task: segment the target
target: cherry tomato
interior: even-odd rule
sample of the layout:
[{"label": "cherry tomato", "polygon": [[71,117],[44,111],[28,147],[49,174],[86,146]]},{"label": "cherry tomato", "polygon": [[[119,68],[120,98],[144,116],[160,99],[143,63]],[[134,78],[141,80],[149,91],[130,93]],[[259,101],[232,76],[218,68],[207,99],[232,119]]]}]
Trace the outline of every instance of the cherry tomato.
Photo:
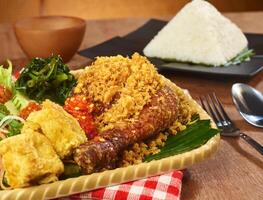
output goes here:
[{"label": "cherry tomato", "polygon": [[16,81],[18,79],[25,68],[20,69],[19,71],[17,70],[14,72],[13,77]]},{"label": "cherry tomato", "polygon": [[20,73],[21,72],[17,71],[13,74],[13,78],[16,80],[20,77]]},{"label": "cherry tomato", "polygon": [[94,110],[94,105],[90,99],[83,95],[74,95],[74,96],[67,98],[65,102],[64,109],[74,117],[77,119],[81,127],[85,132],[88,138],[91,139],[95,136],[97,135],[97,130],[95,124],[94,119],[92,115],[92,111]]},{"label": "cherry tomato", "polygon": [[0,85],[0,103],[4,104],[5,103],[11,99],[12,97],[12,93],[9,89],[2,85]]},{"label": "cherry tomato", "polygon": [[34,111],[42,110],[41,109],[41,105],[35,102],[31,101],[32,102],[29,102],[27,106],[20,111],[19,116],[24,119],[28,119],[27,118],[30,114],[31,113]]}]

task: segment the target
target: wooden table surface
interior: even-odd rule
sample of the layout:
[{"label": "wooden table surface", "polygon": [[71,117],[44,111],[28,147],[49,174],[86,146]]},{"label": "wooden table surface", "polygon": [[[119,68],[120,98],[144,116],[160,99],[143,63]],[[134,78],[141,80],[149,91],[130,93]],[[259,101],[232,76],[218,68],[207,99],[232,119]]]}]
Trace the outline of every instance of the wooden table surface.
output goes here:
[{"label": "wooden table surface", "polygon": [[[246,200],[250,199],[255,200],[259,200],[263,199],[263,157],[241,139],[227,138],[222,138],[219,151],[211,158],[201,163],[188,168],[185,173],[183,182],[182,195],[182,200],[197,199],[217,199]],[[231,99],[230,92],[232,84],[238,82],[244,82],[254,87],[263,92],[263,71],[249,80],[243,80],[232,78],[200,76],[183,73],[167,72],[162,73],[181,87],[188,89],[193,97],[197,98],[210,92],[215,91],[222,101],[226,108],[228,113],[240,129],[258,141],[263,145],[263,129],[253,127],[244,121],[238,113],[233,104]],[[149,19],[141,19],[123,19],[115,20],[87,21],[87,27],[85,37],[80,49],[84,49],[116,36],[122,36],[144,24]],[[17,43],[11,25],[7,24],[0,24],[0,62],[7,58],[13,60],[16,66],[23,66],[26,61],[25,56]],[[251,13],[230,13],[224,14],[241,27],[244,32],[263,33],[263,12],[255,12]],[[76,55],[69,64],[73,68],[84,66],[91,61],[81,56]]]}]

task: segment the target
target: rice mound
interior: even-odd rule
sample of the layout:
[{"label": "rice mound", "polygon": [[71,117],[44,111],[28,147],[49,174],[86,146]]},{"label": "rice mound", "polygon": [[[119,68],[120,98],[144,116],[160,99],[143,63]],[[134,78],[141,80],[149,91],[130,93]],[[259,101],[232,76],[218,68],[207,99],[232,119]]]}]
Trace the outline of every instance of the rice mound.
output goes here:
[{"label": "rice mound", "polygon": [[245,36],[240,29],[232,22],[221,14],[209,1],[199,0],[193,0],[186,4],[167,25],[162,28],[158,33],[146,46],[143,51],[146,56],[151,57],[155,57],[167,60],[185,62],[215,66],[225,65],[229,61],[241,52],[248,46],[248,42]]}]

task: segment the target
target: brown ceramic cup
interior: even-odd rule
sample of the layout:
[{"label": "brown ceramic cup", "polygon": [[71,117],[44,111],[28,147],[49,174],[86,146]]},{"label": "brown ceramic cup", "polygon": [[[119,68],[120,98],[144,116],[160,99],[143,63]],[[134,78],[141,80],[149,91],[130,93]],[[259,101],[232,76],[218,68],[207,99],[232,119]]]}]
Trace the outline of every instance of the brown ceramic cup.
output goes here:
[{"label": "brown ceramic cup", "polygon": [[29,58],[38,57],[42,57],[44,58],[49,56],[52,54],[60,55],[65,63],[66,62],[69,61],[77,51],[83,39],[86,25],[85,20],[78,18],[74,17],[58,16],[43,16],[39,17],[36,17],[19,20],[15,23],[14,27],[16,36],[19,43],[21,47]]}]

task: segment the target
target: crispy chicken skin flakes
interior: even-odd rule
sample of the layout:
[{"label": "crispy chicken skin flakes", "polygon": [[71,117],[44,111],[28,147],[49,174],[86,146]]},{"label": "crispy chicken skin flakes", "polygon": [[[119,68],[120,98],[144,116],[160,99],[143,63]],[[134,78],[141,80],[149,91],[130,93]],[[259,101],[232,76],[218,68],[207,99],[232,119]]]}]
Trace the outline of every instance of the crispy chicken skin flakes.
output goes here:
[{"label": "crispy chicken skin flakes", "polygon": [[2,158],[3,169],[5,170],[5,177],[9,185],[14,188],[26,187],[32,184],[37,184],[48,183],[53,182],[58,180],[58,176],[64,171],[64,166],[62,162],[59,158],[52,146],[50,142],[45,136],[38,132],[39,127],[35,124],[27,124],[23,130],[23,134],[11,137],[1,141],[0,144],[0,154]]},{"label": "crispy chicken skin flakes", "polygon": [[125,123],[132,122],[139,117],[140,112],[146,104],[150,102],[152,96],[158,92],[164,85],[163,81],[161,77],[154,66],[147,58],[136,53],[134,53],[131,58],[122,56],[98,57],[91,66],[85,68],[78,79],[78,83],[74,91],[76,93],[84,94],[91,97],[95,103],[95,107],[98,105],[106,108],[102,114],[95,119],[99,132],[102,132],[113,128],[116,123],[123,122]]},{"label": "crispy chicken skin flakes", "polygon": [[87,141],[86,135],[75,118],[69,114],[60,106],[48,100],[47,100],[42,103],[42,110],[31,113],[27,119],[29,121],[35,122],[35,123],[39,124],[44,135],[49,139],[55,150],[61,159],[65,158],[71,155],[73,151],[73,149],[77,147],[81,144]]}]

